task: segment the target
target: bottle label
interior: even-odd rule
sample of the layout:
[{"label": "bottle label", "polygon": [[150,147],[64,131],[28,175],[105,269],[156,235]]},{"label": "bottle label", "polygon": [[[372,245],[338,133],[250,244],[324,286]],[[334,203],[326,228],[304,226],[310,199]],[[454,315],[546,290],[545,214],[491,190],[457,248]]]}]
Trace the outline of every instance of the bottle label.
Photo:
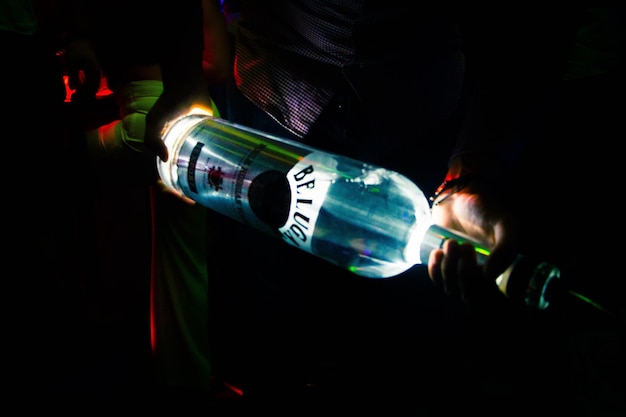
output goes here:
[{"label": "bottle label", "polygon": [[283,194],[288,198],[290,193],[285,175],[308,150],[295,145],[284,143],[276,144],[261,133],[220,120],[212,118],[208,118],[185,134],[185,139],[175,157],[177,183],[183,194],[209,208],[250,226],[275,234],[278,228],[284,224],[287,217],[288,203],[284,204],[284,210],[280,206]]},{"label": "bottle label", "polygon": [[337,159],[325,152],[312,152],[295,164],[287,174],[287,178],[291,192],[291,202],[287,222],[279,229],[284,240],[290,244],[308,252],[312,252],[311,245],[317,220],[330,186],[337,176]]}]

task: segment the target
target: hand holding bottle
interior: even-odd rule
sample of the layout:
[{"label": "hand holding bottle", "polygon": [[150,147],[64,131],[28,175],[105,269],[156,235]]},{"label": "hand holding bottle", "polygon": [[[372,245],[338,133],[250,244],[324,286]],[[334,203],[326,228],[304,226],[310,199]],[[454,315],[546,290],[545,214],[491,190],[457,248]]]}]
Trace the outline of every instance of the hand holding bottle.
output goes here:
[{"label": "hand holding bottle", "polygon": [[[469,181],[465,184],[460,183],[440,194],[432,206],[432,221],[437,225],[466,234],[475,241],[490,249],[489,256],[484,260],[483,271],[487,279],[494,281],[514,261],[517,253],[518,237],[519,232],[516,218],[508,211],[503,209],[494,192],[484,184]],[[440,253],[433,261],[432,267],[439,268]]]},{"label": "hand holding bottle", "polygon": [[195,107],[202,107],[212,114],[212,102],[209,94],[209,90],[204,79],[200,77],[194,86],[183,89],[175,87],[167,89],[164,82],[164,91],[146,116],[146,123],[144,143],[147,149],[155,154],[164,162],[169,159],[168,149],[163,142],[162,136],[167,124],[171,121],[176,119],[183,114],[187,114]]},{"label": "hand holding bottle", "polygon": [[169,186],[160,179],[156,181],[156,186],[159,191],[164,195],[168,195],[179,200],[180,200],[186,204],[191,205],[195,205],[196,201],[186,196],[180,191]]},{"label": "hand holding bottle", "polygon": [[501,303],[507,298],[499,288],[495,280],[486,279],[482,267],[478,264],[476,251],[473,245],[467,242],[461,243],[454,239],[449,239],[444,242],[441,249],[432,250],[428,263],[428,270],[432,281],[450,297],[457,299],[470,308],[488,311],[497,303]]}]

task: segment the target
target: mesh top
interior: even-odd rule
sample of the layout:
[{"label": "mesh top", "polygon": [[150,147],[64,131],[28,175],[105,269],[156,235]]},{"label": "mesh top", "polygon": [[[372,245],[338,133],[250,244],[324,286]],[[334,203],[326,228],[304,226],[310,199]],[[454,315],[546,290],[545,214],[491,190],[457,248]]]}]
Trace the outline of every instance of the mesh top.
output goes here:
[{"label": "mesh top", "polygon": [[338,89],[352,84],[347,74],[346,68],[367,68],[386,62],[407,61],[407,52],[412,55],[408,63],[412,66],[416,65],[413,51],[420,53],[440,52],[449,45],[457,45],[458,34],[454,26],[446,21],[432,18],[432,12],[419,14],[409,10],[410,3],[405,4],[376,1],[269,0],[265,1],[256,0],[245,4],[239,25],[235,73],[239,88],[246,96],[283,126],[300,137],[304,136]]}]

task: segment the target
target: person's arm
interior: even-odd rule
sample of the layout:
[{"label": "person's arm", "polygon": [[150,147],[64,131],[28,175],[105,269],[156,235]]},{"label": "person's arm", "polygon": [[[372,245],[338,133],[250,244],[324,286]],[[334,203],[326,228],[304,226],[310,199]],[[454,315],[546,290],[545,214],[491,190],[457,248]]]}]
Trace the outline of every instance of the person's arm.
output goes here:
[{"label": "person's arm", "polygon": [[433,218],[436,223],[468,234],[492,249],[484,270],[488,278],[495,279],[515,258],[519,233],[516,217],[507,200],[513,194],[510,179],[521,149],[536,130],[561,72],[566,50],[566,34],[554,25],[564,21],[558,9],[542,8],[541,13],[531,7],[523,7],[515,10],[499,10],[489,13],[473,8],[463,13],[461,27],[464,38],[467,70],[464,103],[467,119],[449,163],[447,174],[435,195],[433,205]]},{"label": "person's arm", "polygon": [[233,65],[233,50],[231,43],[231,34],[228,29],[226,19],[220,7],[220,2],[212,0],[203,0],[204,50],[204,72],[205,78],[210,85],[224,84],[232,74]]},{"label": "person's arm", "polygon": [[[157,34],[159,43],[162,45],[160,59],[163,82],[163,92],[146,117],[145,146],[166,162],[169,157],[161,136],[163,130],[167,123],[182,115],[195,106],[201,106],[209,110],[213,109],[208,86],[203,69],[204,48],[205,36],[203,31],[204,25],[205,11],[215,17],[217,12],[221,14],[219,1],[207,1],[204,6],[202,0],[180,1],[173,5],[169,3],[160,11]],[[214,29],[225,30],[225,26]],[[217,36],[212,39],[220,40]]]}]

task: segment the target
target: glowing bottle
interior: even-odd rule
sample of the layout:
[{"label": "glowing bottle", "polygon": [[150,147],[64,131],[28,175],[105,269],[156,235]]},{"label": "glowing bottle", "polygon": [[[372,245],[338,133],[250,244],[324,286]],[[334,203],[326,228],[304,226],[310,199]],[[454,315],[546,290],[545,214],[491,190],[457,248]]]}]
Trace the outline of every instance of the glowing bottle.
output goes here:
[{"label": "glowing bottle", "polygon": [[[318,150],[296,142],[207,115],[191,114],[169,123],[163,137],[170,156],[166,163],[157,158],[158,173],[165,184],[206,207],[245,224],[281,238],[290,244],[361,276],[372,278],[386,278],[398,275],[417,264],[426,263],[431,250],[441,246],[448,237],[471,242],[468,237],[432,224],[430,204],[420,188],[400,173],[342,156]],[[547,304],[544,295],[548,282],[558,276],[558,269],[551,267],[530,278],[534,299],[529,302],[542,309]],[[506,293],[514,265],[500,279],[501,289]],[[480,259],[488,255],[488,251],[475,244]]]}]

